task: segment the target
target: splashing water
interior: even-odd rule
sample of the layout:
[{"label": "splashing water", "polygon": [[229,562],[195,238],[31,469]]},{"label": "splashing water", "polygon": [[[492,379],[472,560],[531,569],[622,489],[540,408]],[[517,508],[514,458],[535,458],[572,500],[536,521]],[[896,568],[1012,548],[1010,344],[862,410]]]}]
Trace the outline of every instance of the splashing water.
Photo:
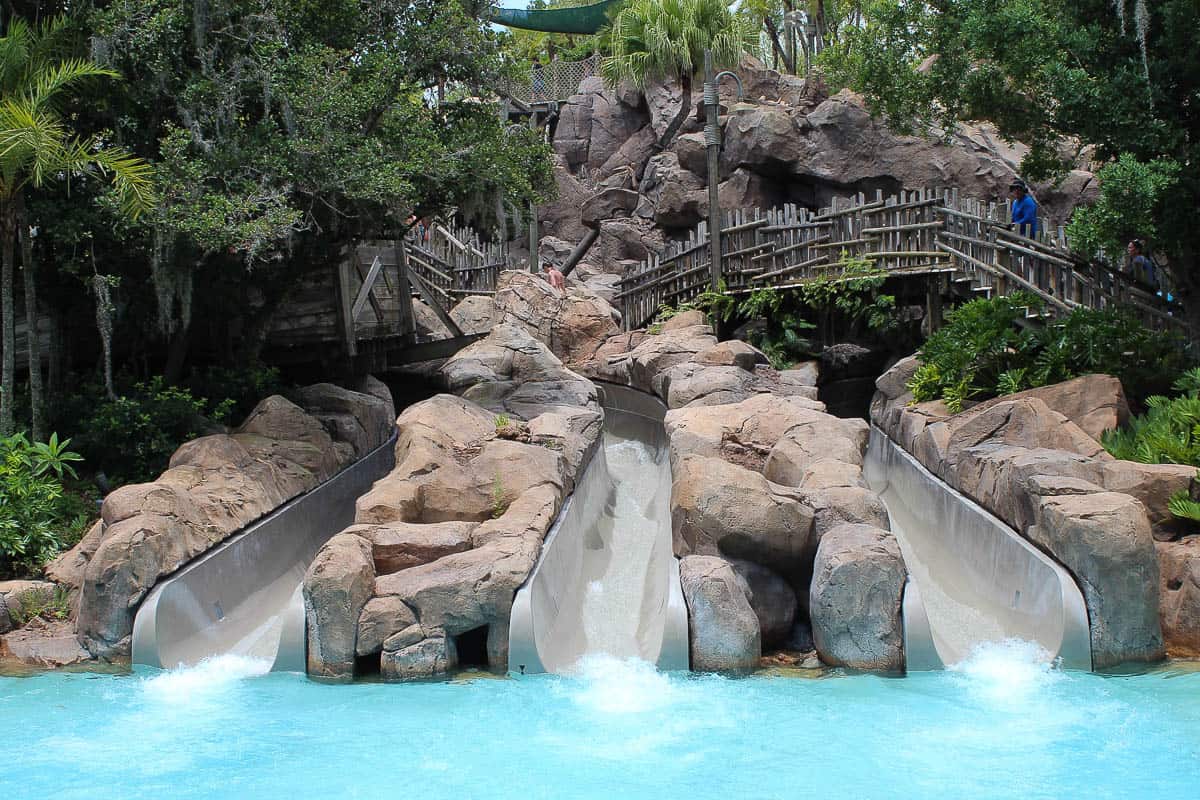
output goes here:
[{"label": "splashing water", "polygon": [[1061,679],[1062,673],[1056,670],[1051,655],[1035,643],[1017,639],[1008,639],[999,641],[985,642],[976,646],[967,657],[950,668],[972,692],[1000,705],[1019,705],[1028,701],[1032,696]]},{"label": "splashing water", "polygon": [[143,684],[146,697],[151,700],[173,705],[209,700],[219,696],[234,685],[248,678],[258,677],[267,674],[271,667],[271,660],[238,655],[221,655],[205,659],[193,666],[173,669],[146,679]]},{"label": "splashing water", "polygon": [[652,664],[637,658],[619,658],[603,653],[587,654],[579,660],[569,678],[562,686],[575,704],[592,710],[613,714],[640,713],[660,708],[671,703],[678,688],[665,673],[658,672]]}]

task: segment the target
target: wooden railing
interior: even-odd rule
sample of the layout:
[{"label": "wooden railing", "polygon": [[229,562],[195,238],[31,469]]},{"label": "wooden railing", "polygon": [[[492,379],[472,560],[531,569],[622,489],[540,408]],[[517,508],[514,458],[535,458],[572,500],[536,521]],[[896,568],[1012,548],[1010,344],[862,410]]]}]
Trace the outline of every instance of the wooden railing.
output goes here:
[{"label": "wooden railing", "polygon": [[[1099,309],[1121,304],[1135,312],[1151,327],[1185,329],[1186,325],[1152,289],[1100,262],[1089,262],[1070,253],[1062,227],[1051,229],[1043,221],[1035,238],[1010,229],[1009,205],[959,197],[957,189],[919,189],[888,196],[836,198],[829,207],[814,212],[792,205],[767,210],[743,209],[722,214],[720,283],[728,294],[744,294],[761,287],[786,288],[841,274],[848,259],[866,259],[892,276],[949,276],[950,281],[964,290],[988,296],[1026,290],[1042,298],[1049,314],[1063,313],[1081,305]],[[691,301],[713,285],[707,222],[702,222],[685,240],[672,243],[664,253],[644,261],[621,281],[617,298],[628,330],[649,324],[662,305],[676,306]]]}]

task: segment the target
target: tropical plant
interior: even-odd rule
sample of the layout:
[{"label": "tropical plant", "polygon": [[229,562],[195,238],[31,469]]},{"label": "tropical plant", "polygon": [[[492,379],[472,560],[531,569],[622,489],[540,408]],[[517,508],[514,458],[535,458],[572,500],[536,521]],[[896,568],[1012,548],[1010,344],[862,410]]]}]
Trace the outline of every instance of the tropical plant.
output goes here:
[{"label": "tropical plant", "polygon": [[617,14],[605,35],[611,52],[601,63],[601,74],[611,86],[627,79],[640,88],[655,80],[676,80],[682,89],[680,108],[656,143],[661,150],[669,146],[690,112],[693,78],[704,66],[704,52],[709,49],[716,69],[735,67],[751,39],[750,29],[730,9],[725,0],[630,0]]},{"label": "tropical plant", "polygon": [[907,385],[917,402],[943,398],[953,411],[972,399],[981,399],[1060,382],[1083,374],[1102,373],[1118,377],[1131,401],[1139,403],[1148,396],[1168,389],[1167,376],[1178,373],[1188,364],[1179,339],[1149,329],[1124,311],[1079,308],[1036,329],[1021,326],[1029,310],[1042,308],[1040,299],[1028,293],[1016,293],[1003,297],[972,300],[947,315],[946,324],[927,339],[919,351],[920,365]]},{"label": "tropical plant", "polygon": [[[19,17],[12,17],[0,42],[0,249],[3,258],[0,280],[0,317],[3,321],[3,359],[0,375],[0,435],[10,434],[14,428],[13,401],[15,370],[14,246],[19,235],[21,241],[27,321],[31,330],[36,330],[36,285],[26,201],[26,189],[40,189],[49,182],[77,176],[104,176],[110,179],[118,196],[120,211],[132,219],[152,205],[151,169],[144,161],[98,137],[81,137],[72,129],[73,118],[62,111],[65,99],[87,81],[98,78],[117,78],[117,74],[88,60],[67,56],[66,20],[53,17],[35,28]],[[42,408],[40,359],[37,336],[29,336],[29,356],[32,430],[35,440],[42,437]]]},{"label": "tropical plant", "polygon": [[78,455],[65,449],[66,442],[59,443],[54,435],[52,447],[45,443],[31,443],[22,433],[0,438],[0,579],[31,574],[61,549],[67,536],[67,529],[75,526],[76,505],[67,501],[61,481],[61,474],[70,472],[69,462],[81,460]]}]

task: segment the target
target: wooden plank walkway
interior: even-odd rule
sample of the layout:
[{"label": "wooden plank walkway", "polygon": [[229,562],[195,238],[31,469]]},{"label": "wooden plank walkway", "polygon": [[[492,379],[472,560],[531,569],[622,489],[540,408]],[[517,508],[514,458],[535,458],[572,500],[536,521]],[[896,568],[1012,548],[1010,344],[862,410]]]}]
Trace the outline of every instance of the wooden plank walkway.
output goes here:
[{"label": "wooden plank walkway", "polygon": [[[1103,308],[1119,306],[1132,310],[1151,328],[1187,330],[1185,321],[1171,315],[1162,300],[1118,270],[1071,253],[1062,227],[1052,230],[1042,221],[1035,239],[1009,229],[1009,203],[987,203],[959,196],[958,190],[921,188],[885,197],[880,193],[835,199],[829,207],[813,212],[793,204],[768,210],[742,209],[724,212],[721,233],[721,282],[727,294],[742,295],[759,288],[783,289],[842,274],[848,259],[865,259],[889,275],[934,279],[961,292],[991,297],[1025,289],[1042,298],[1051,316],[1079,307]],[[701,222],[685,240],[674,243],[661,255],[647,259],[621,281],[617,298],[626,329],[645,327],[663,306],[690,302],[712,286],[707,222]]]}]

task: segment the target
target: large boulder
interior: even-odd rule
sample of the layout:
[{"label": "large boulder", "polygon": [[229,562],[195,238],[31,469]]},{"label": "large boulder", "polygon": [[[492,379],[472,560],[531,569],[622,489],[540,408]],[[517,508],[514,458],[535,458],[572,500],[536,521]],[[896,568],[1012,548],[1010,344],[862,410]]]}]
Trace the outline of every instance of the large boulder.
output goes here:
[{"label": "large boulder", "polygon": [[696,671],[748,670],[757,667],[762,652],[760,623],[749,600],[749,587],[725,559],[709,556],[687,556],[680,561],[680,577],[683,594],[688,608],[691,668]]},{"label": "large boulder", "polygon": [[799,493],[771,483],[759,474],[719,459],[700,456],[684,456],[677,463],[671,497],[672,527],[676,555],[720,555],[727,558],[742,559],[768,566],[789,578],[805,575],[813,556],[813,510],[802,502]]},{"label": "large boulder", "polygon": [[396,413],[391,402],[369,394],[352,391],[329,383],[319,383],[298,389],[296,394],[298,402],[310,414],[323,423],[333,439],[349,443],[354,449],[356,457],[361,458],[388,440],[394,432]]},{"label": "large boulder", "polygon": [[1037,523],[1028,528],[1027,537],[1059,561],[1079,582],[1089,614],[1093,666],[1098,669],[1129,661],[1155,661],[1163,656],[1164,648],[1159,616],[1159,564],[1147,517],[1141,504],[1127,495],[1111,492],[1057,494],[1040,498]]},{"label": "large boulder", "polygon": [[480,295],[473,295],[465,298],[452,308],[449,313],[451,317],[464,334],[488,333],[495,321],[495,305],[492,297]]},{"label": "large boulder", "polygon": [[1160,594],[1160,618],[1167,651],[1173,657],[1195,659],[1200,657],[1200,536],[1192,535],[1177,541],[1156,543],[1161,575]]},{"label": "large boulder", "polygon": [[997,403],[1025,398],[1036,398],[1045,403],[1047,407],[1067,418],[1095,440],[1099,442],[1102,432],[1125,425],[1129,418],[1130,410],[1119,379],[1109,375],[1090,374],[1056,384],[1031,389],[986,402],[981,406],[986,407]]},{"label": "large boulder", "polygon": [[822,660],[828,664],[866,670],[897,671],[904,669],[903,631],[901,617],[902,596],[907,574],[898,544],[889,532],[867,525],[850,524],[837,527],[824,535],[817,552],[809,598],[810,615],[815,646]]},{"label": "large boulder", "polygon": [[322,547],[306,573],[303,588],[307,625],[307,674],[338,680],[351,680],[354,672],[359,617],[371,596],[375,577],[371,544],[365,539],[352,533],[339,533]]},{"label": "large boulder", "polygon": [[[669,437],[673,462],[687,454],[726,458],[748,466],[752,455],[757,457],[759,470],[775,444],[792,428],[805,423],[824,424],[840,428],[841,421],[824,413],[824,405],[817,401],[797,396],[781,397],[769,394],[760,394],[738,403],[713,406],[697,406],[669,411],[665,419],[665,428]],[[856,427],[858,423],[847,423]]]},{"label": "large boulder", "polygon": [[448,359],[441,369],[442,377],[451,391],[495,413],[506,413],[528,421],[543,413],[582,408],[599,410],[596,387],[589,380],[570,370],[540,341],[525,328],[514,324],[497,324],[486,338],[474,343]]}]

